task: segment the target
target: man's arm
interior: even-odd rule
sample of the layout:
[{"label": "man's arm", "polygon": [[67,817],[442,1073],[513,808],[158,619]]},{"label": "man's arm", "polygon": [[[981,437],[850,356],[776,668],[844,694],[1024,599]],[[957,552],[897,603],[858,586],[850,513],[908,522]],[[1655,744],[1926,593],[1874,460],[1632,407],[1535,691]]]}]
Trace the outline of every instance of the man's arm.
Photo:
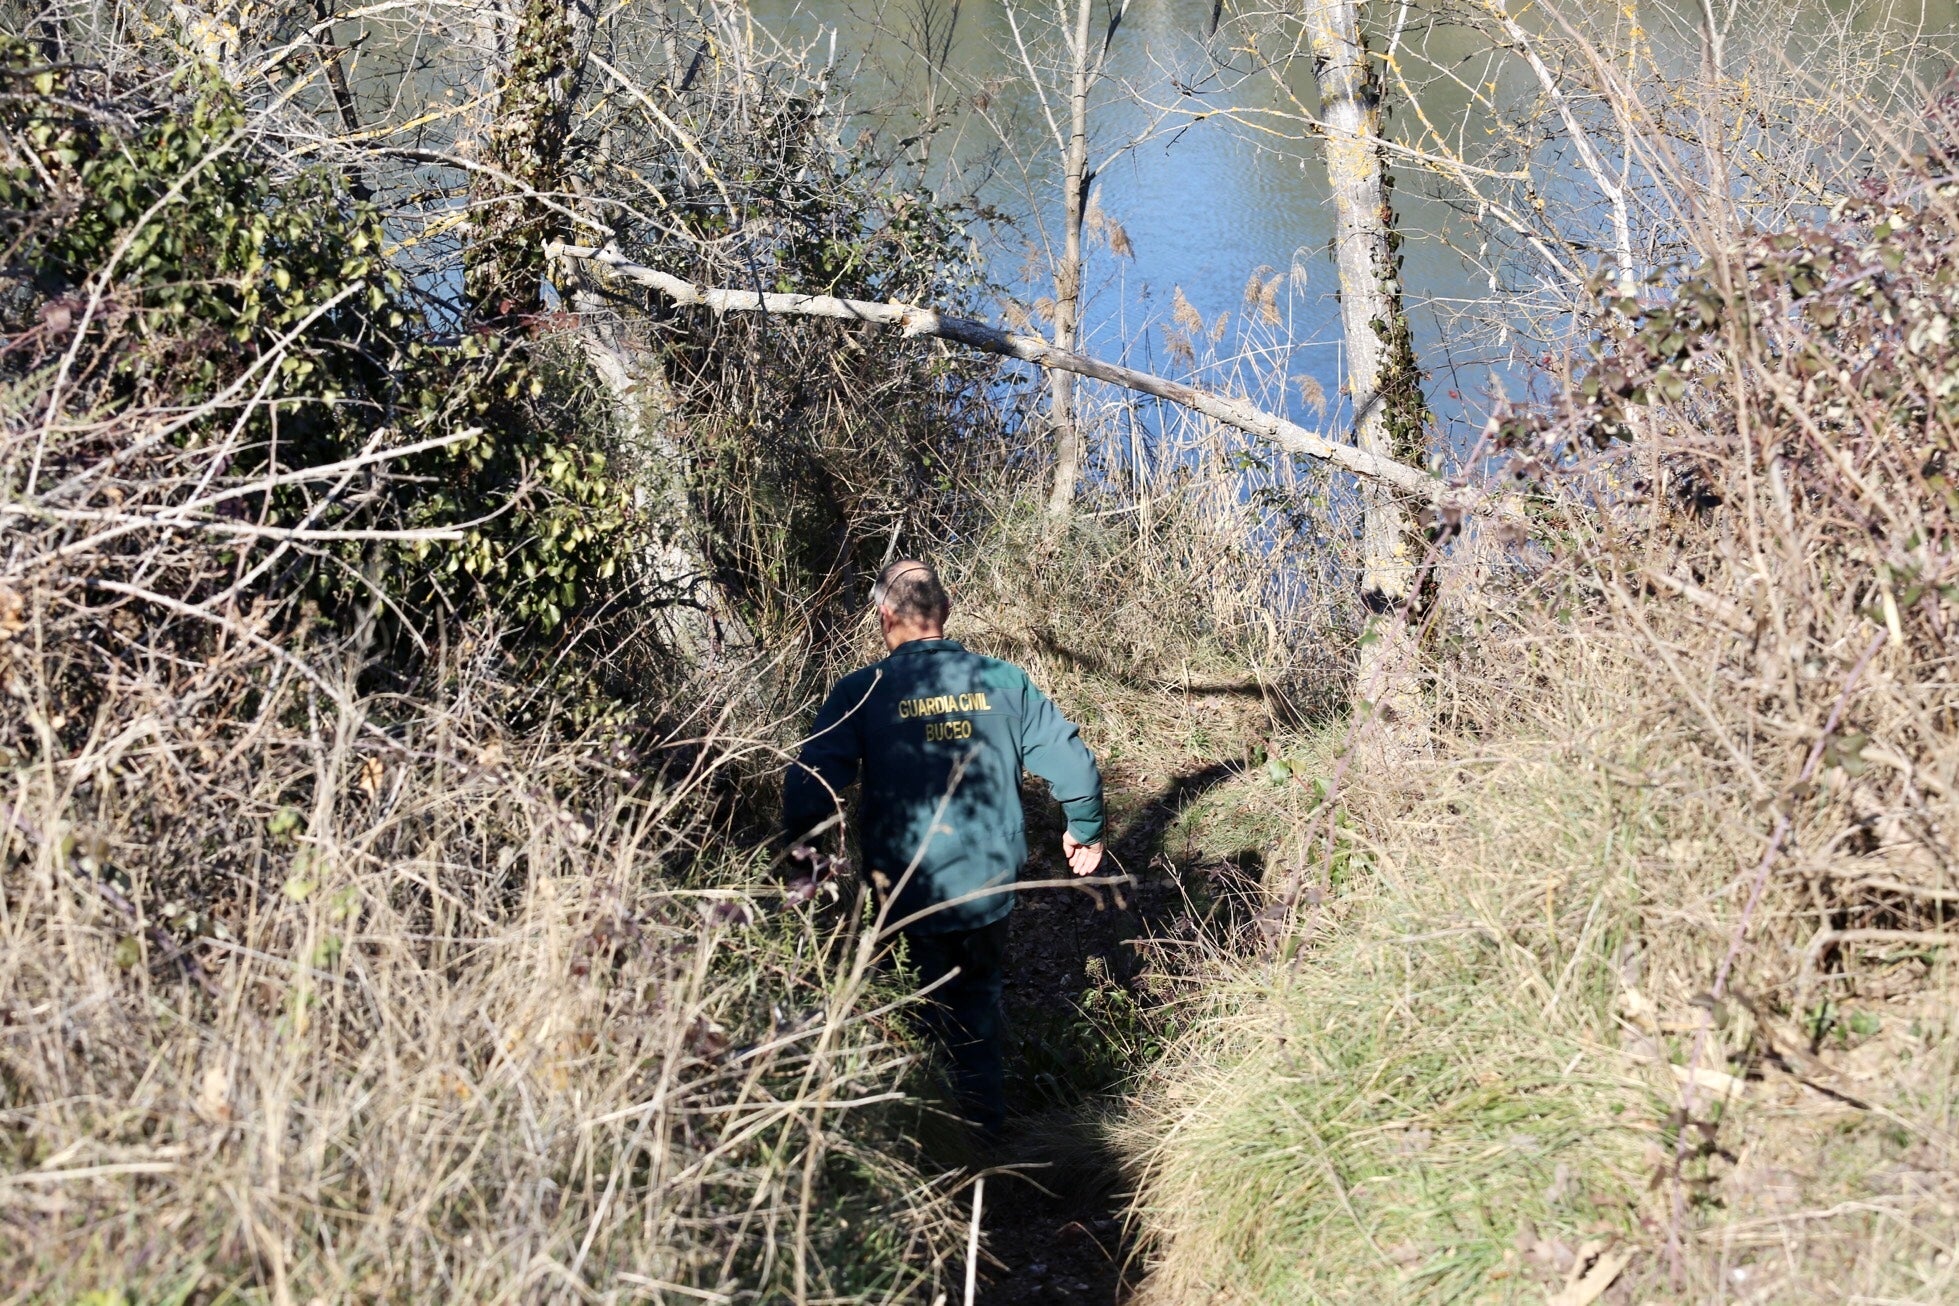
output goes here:
[{"label": "man's arm", "polygon": [[1104,825],[1102,782],[1094,758],[1080,738],[1078,729],[1064,718],[1051,701],[1029,679],[1026,683],[1022,722],[1022,760],[1028,770],[1046,780],[1062,806],[1068,825],[1062,845],[1072,870],[1078,875],[1090,874],[1099,866]]},{"label": "man's arm", "polygon": [[786,773],[783,796],[783,833],[790,844],[806,841],[814,830],[836,815],[841,792],[857,779],[863,756],[862,705],[869,687],[846,680],[836,685],[818,713],[810,735]]}]

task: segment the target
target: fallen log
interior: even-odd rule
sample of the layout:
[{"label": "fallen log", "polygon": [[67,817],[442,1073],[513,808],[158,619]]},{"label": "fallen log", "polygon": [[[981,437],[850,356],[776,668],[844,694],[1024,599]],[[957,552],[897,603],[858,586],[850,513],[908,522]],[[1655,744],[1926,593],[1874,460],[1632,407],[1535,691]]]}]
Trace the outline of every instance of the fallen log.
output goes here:
[{"label": "fallen log", "polygon": [[548,242],[546,257],[586,260],[603,265],[624,280],[656,290],[680,306],[705,306],[716,313],[759,312],[773,315],[818,317],[898,327],[905,336],[930,336],[991,353],[1106,382],[1174,403],[1266,440],[1288,452],[1323,461],[1362,478],[1395,487],[1426,503],[1468,507],[1477,494],[1466,494],[1425,471],[1351,445],[1336,442],[1243,400],[1058,348],[1038,337],[1008,333],[982,322],[894,302],[879,303],[826,296],[701,287],[676,276],[632,262],[612,248],[584,247]]}]

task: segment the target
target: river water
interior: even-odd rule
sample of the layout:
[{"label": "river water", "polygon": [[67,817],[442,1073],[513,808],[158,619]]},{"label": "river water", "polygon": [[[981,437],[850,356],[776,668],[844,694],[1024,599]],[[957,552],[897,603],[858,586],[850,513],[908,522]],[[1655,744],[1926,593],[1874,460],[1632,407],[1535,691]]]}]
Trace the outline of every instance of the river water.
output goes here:
[{"label": "river water", "polygon": [[[1317,146],[1290,131],[1260,135],[1217,116],[1189,121],[1215,104],[1278,106],[1290,91],[1316,104],[1310,72],[1302,69],[1290,88],[1272,74],[1220,75],[1204,48],[1212,19],[1211,0],[1133,0],[1109,49],[1107,76],[1094,98],[1091,155],[1100,166],[1092,201],[1126,236],[1089,240],[1083,348],[1154,370],[1177,372],[1189,359],[1165,357],[1162,336],[1140,328],[1172,319],[1179,295],[1209,326],[1230,313],[1226,334],[1210,349],[1224,355],[1243,345],[1236,327],[1253,274],[1289,274],[1281,301],[1292,355],[1283,372],[1313,377],[1329,397],[1337,394],[1339,337],[1334,268],[1328,256],[1333,221]],[[952,4],[899,0],[875,6],[855,0],[760,0],[754,13],[773,33],[814,47],[819,61],[834,56],[863,102],[897,91],[910,110],[929,104],[947,114],[931,176],[942,187],[972,186],[1016,223],[991,248],[996,275],[1029,305],[1053,289],[1042,248],[1059,237],[1059,152],[1040,99],[1031,93],[1006,8],[997,0]],[[1419,296],[1459,297],[1476,291],[1460,260],[1435,241],[1411,240],[1404,249],[1406,279]],[[1019,10],[1020,41],[1039,66],[1058,49],[1049,9]],[[922,27],[942,35],[950,25],[940,72],[932,73],[917,48]],[[1407,194],[1398,200],[1411,229],[1423,227],[1429,206]],[[1059,72],[1050,75],[1050,110],[1066,128]]]},{"label": "river water", "polygon": [[[1163,331],[1140,328],[1172,321],[1180,297],[1209,324],[1233,314],[1212,354],[1254,360],[1262,375],[1312,379],[1285,387],[1289,415],[1308,424],[1343,421],[1337,410],[1323,417],[1310,394],[1339,395],[1340,343],[1330,245],[1332,216],[1319,149],[1283,111],[1318,104],[1309,61],[1296,59],[1285,72],[1250,71],[1247,61],[1212,57],[1212,0],[1132,0],[1114,40],[1090,124],[1099,173],[1094,201],[1128,240],[1090,243],[1084,347],[1155,371],[1188,371],[1189,358],[1165,356]],[[1052,291],[1041,249],[1059,215],[1059,155],[1046,113],[1066,127],[1052,0],[1009,11],[1000,0],[755,0],[752,12],[766,30],[840,68],[859,107],[883,100],[901,107],[877,125],[893,133],[915,132],[917,120],[937,114],[943,123],[919,176],[944,189],[972,187],[1017,222],[989,247],[995,273],[1024,304]],[[1462,209],[1436,197],[1440,186],[1402,166],[1395,201],[1405,238],[1403,279],[1418,348],[1437,414],[1462,429],[1504,359],[1495,339],[1465,331],[1456,310],[1492,299],[1489,272],[1476,264],[1478,236]],[[1423,113],[1474,138],[1496,126],[1487,111],[1467,110],[1465,87],[1505,76],[1478,37],[1377,0],[1368,8],[1383,24],[1374,46],[1395,48],[1403,68],[1418,68]],[[1910,0],[1849,10],[1841,0],[1742,9],[1743,0],[1714,0],[1733,42],[1762,48],[1762,23],[1790,24],[1789,34],[1882,29],[1905,38],[1951,35],[1956,0]],[[1687,67],[1699,57],[1690,19],[1668,9],[1641,17],[1659,60]],[[1246,282],[1259,273],[1286,274],[1277,328],[1244,333]],[[1051,87],[1047,110],[1028,87],[1023,47]]]}]

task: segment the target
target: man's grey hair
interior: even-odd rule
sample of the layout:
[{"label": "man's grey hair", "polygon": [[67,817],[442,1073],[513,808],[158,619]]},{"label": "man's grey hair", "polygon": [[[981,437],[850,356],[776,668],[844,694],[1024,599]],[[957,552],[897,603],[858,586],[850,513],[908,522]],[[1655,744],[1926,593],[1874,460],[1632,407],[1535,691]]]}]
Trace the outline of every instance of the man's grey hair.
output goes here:
[{"label": "man's grey hair", "polygon": [[944,622],[950,611],[949,595],[935,570],[929,564],[913,559],[900,559],[889,564],[879,575],[872,591],[873,607],[888,611],[899,620],[914,623]]}]

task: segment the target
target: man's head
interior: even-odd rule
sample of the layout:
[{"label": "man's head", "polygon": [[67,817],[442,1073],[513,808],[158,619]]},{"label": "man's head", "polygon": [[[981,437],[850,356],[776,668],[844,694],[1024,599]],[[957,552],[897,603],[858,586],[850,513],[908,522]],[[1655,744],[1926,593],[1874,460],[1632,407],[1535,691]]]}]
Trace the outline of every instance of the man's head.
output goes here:
[{"label": "man's head", "polygon": [[892,563],[881,572],[872,592],[887,648],[894,649],[912,640],[942,638],[951,605],[949,596],[937,574],[929,565],[914,559],[902,559]]}]

